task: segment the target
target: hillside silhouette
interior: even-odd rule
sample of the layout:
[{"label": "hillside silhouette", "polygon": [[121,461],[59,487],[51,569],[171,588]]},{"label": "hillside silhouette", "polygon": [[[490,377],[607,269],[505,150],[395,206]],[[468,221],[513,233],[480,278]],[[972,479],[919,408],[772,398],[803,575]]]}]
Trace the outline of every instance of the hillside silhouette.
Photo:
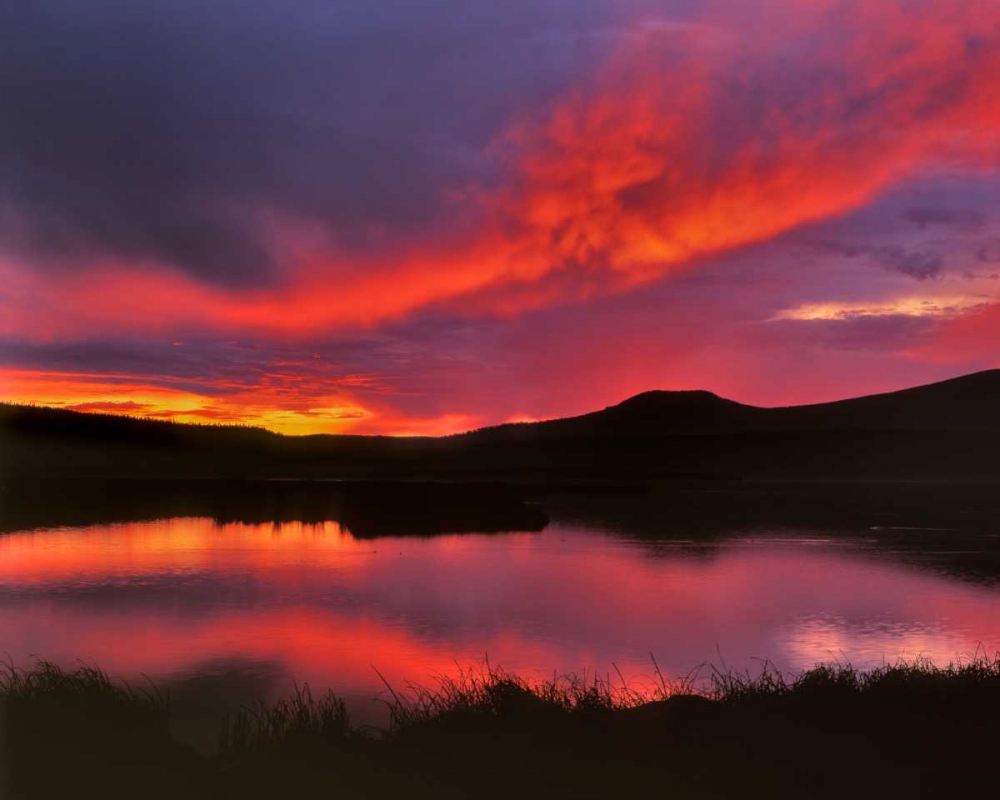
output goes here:
[{"label": "hillside silhouette", "polygon": [[475,439],[533,438],[558,438],[576,436],[645,436],[715,434],[748,431],[868,430],[873,431],[911,430],[1000,430],[1000,370],[989,370],[933,384],[893,392],[819,404],[771,408],[757,407],[726,399],[707,391],[648,391],[603,410],[575,417],[532,423],[506,424],[463,435]]},{"label": "hillside silhouette", "polygon": [[16,405],[0,405],[0,474],[13,476],[290,477],[367,480],[453,480],[641,482],[684,479],[939,480],[1000,479],[1000,463],[995,456],[1000,440],[1000,369],[901,391],[815,405],[769,408],[745,405],[705,391],[647,392],[600,411],[566,419],[501,425],[442,438],[329,435],[290,437],[251,427],[191,425]]}]

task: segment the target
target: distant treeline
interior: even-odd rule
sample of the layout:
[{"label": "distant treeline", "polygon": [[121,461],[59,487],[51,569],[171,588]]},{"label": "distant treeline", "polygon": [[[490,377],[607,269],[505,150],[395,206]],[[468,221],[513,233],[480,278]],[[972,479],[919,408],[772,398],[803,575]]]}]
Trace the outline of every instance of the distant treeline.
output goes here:
[{"label": "distant treeline", "polygon": [[569,419],[495,427],[444,438],[406,438],[329,435],[288,437],[251,427],[189,425],[12,405],[0,406],[0,475],[130,475],[209,477],[282,477],[541,481],[562,480],[647,482],[660,480],[758,478],[793,479],[1000,479],[1000,371],[992,371],[902,392],[820,405],[772,409],[742,405],[705,392],[650,392],[599,412]]},{"label": "distant treeline", "polygon": [[220,523],[270,523],[303,522],[312,525],[334,520],[358,539],[385,536],[426,536],[457,533],[491,533],[543,530],[549,519],[537,505],[526,503],[524,493],[513,486],[500,483],[470,483],[377,481],[291,481],[255,479],[115,478],[96,477],[44,478],[7,476],[0,479],[0,533],[27,529],[143,521],[181,517],[209,517]]}]

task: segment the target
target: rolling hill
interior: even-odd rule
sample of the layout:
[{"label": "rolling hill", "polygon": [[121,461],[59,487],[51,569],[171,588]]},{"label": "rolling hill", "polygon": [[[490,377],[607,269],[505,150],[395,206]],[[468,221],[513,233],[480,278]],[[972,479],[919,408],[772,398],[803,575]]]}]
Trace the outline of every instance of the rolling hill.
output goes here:
[{"label": "rolling hill", "polygon": [[684,478],[863,479],[1000,479],[1000,369],[901,391],[815,405],[772,408],[749,406],[703,391],[647,392],[600,411],[576,417],[531,423],[507,424],[443,438],[405,438],[323,435],[291,438],[252,428],[187,425],[14,405],[0,405],[0,473],[11,475],[133,475],[203,477],[279,477],[549,481],[560,480],[639,481]]},{"label": "rolling hill", "polygon": [[1000,430],[1000,370],[990,370],[937,383],[894,392],[820,404],[773,408],[765,408],[742,404],[705,391],[649,391],[603,410],[576,417],[533,423],[508,424],[464,434],[472,439],[539,438],[557,438],[578,436],[701,435],[754,431],[762,432],[855,430],[890,431]]}]

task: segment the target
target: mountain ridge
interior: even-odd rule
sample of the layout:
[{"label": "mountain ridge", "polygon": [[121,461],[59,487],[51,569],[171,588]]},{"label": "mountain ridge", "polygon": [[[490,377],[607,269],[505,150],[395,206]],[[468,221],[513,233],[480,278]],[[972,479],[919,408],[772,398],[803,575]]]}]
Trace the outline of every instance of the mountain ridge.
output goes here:
[{"label": "mountain ridge", "polygon": [[258,428],[203,426],[0,404],[0,475],[69,476],[129,476],[261,478],[275,477],[351,480],[539,481],[651,481],[681,477],[792,479],[1000,479],[1000,370],[990,370],[945,381],[887,393],[811,405],[768,408],[746,405],[702,390],[645,392],[590,414],[547,421],[507,424],[439,438],[342,435],[284,436]]},{"label": "mountain ridge", "polygon": [[[528,423],[509,423],[456,435],[473,437],[517,430],[527,430],[571,433],[573,428],[619,424],[619,428],[634,428],[637,433],[644,424],[648,433],[656,429],[678,433],[683,431],[702,432],[714,427],[722,431],[745,430],[788,430],[813,428],[831,429],[1000,429],[1000,369],[993,369],[899,390],[813,404],[770,407],[756,406],[729,399],[706,390],[650,390],[603,409],[576,416]],[[664,426],[664,416],[673,413],[687,414],[685,419]],[[961,405],[961,417],[954,416],[955,407]]]},{"label": "mountain ridge", "polygon": [[[134,416],[78,411],[46,406],[0,403],[0,425],[49,422],[56,432],[71,432],[73,421],[125,427],[137,430],[145,426],[216,431],[306,439],[336,438],[377,440],[391,438],[447,440],[510,431],[582,425],[586,422],[636,420],[646,424],[668,414],[687,414],[671,428],[698,427],[710,422],[727,426],[796,427],[812,424],[871,427],[880,424],[899,428],[911,423],[922,427],[1000,428],[1000,369],[990,369],[927,384],[874,394],[809,404],[778,406],[758,406],[727,398],[708,390],[647,390],[601,409],[578,415],[526,422],[503,423],[439,437],[395,437],[379,434],[313,434],[290,437],[259,426],[182,423]],[[964,402],[961,424],[940,418],[946,411],[942,406]],[[864,419],[862,411],[875,416]]]}]

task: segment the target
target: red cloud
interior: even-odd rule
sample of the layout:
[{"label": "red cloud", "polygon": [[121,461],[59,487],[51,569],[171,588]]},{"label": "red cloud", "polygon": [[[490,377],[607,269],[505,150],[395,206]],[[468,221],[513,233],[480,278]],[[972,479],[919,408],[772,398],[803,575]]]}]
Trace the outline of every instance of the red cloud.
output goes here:
[{"label": "red cloud", "polygon": [[804,2],[800,0],[771,0],[760,5],[754,35],[744,35],[743,21],[719,10],[682,35],[673,30],[633,37],[598,80],[559,103],[545,120],[516,122],[502,141],[511,163],[512,182],[500,193],[460,192],[481,209],[479,227],[448,241],[424,241],[363,261],[309,245],[289,245],[289,285],[275,291],[237,292],[208,287],[173,272],[138,272],[125,265],[102,265],[56,285],[39,285],[35,321],[20,320],[37,334],[97,325],[158,330],[192,325],[293,335],[347,324],[372,323],[442,302],[507,313],[593,293],[617,290],[662,276],[699,258],[770,239],[797,226],[854,210],[887,188],[940,164],[981,169],[997,163],[1000,109],[1000,8],[994,3],[957,0]]},{"label": "red cloud", "polygon": [[1000,303],[993,303],[951,320],[940,326],[932,340],[915,352],[917,356],[936,363],[971,363],[978,367],[991,367],[1000,366]]}]

